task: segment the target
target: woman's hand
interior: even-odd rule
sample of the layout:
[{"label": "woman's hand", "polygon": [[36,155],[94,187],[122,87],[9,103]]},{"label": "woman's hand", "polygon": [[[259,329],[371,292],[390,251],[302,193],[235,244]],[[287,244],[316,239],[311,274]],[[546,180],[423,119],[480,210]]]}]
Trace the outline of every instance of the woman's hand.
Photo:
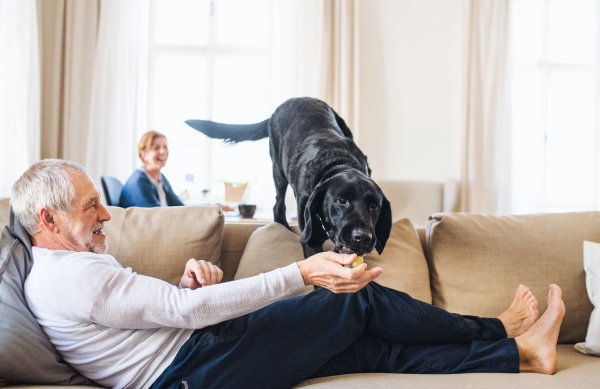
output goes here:
[{"label": "woman's hand", "polygon": [[196,260],[193,258],[186,263],[186,267],[180,283],[183,288],[188,288],[193,290],[199,288],[220,283],[223,276],[223,271],[211,263],[203,260]]}]

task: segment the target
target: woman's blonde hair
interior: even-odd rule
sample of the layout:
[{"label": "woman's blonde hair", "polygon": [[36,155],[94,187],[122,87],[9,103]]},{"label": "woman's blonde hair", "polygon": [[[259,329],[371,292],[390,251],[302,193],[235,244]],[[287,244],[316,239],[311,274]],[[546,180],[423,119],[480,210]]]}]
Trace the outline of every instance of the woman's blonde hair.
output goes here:
[{"label": "woman's blonde hair", "polygon": [[141,162],[145,162],[142,156],[142,152],[146,152],[147,151],[151,148],[153,142],[156,138],[163,137],[167,138],[166,137],[165,135],[157,131],[151,131],[147,132],[142,136],[138,145],[138,152],[139,158],[143,161]]}]

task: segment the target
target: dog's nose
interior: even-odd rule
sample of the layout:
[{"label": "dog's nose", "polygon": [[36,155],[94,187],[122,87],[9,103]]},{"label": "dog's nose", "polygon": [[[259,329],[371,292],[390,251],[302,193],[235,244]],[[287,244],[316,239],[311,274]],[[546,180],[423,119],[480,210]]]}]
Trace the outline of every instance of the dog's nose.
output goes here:
[{"label": "dog's nose", "polygon": [[354,229],[352,232],[352,238],[355,243],[361,243],[368,242],[371,240],[372,236],[370,232],[360,229]]}]

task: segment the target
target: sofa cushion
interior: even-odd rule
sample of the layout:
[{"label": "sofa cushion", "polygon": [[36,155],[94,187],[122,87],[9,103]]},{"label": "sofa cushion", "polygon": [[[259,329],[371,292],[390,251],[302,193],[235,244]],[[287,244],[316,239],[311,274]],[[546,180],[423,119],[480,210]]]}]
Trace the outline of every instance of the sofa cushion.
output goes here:
[{"label": "sofa cushion", "polygon": [[0,230],[6,225],[8,224],[9,220],[9,212],[10,198],[0,198]]},{"label": "sofa cushion", "polygon": [[[292,263],[304,260],[303,250],[300,241],[300,237],[279,223],[274,222],[262,227],[258,228],[250,237],[244,250],[234,279],[238,280],[274,270],[288,265]],[[289,298],[302,295],[311,292],[314,288],[311,284],[285,297]]]},{"label": "sofa cushion", "polygon": [[439,214],[431,216],[427,226],[427,258],[431,275],[431,284],[434,305],[453,312],[488,317],[496,317],[510,305],[519,284],[526,284],[538,299],[540,314],[545,311],[549,283],[556,283],[562,288],[566,311],[559,338],[559,343],[572,343],[584,341],[592,306],[587,296],[583,266],[583,240],[600,241],[600,212],[573,213],[509,216],[496,216],[461,213]]},{"label": "sofa cushion", "polygon": [[4,226],[0,238],[0,378],[14,382],[72,385],[91,382],[78,373],[63,360],[29,310],[24,294],[23,284],[33,264],[30,238],[15,216],[11,214],[8,225]]},{"label": "sofa cushion", "polygon": [[588,296],[594,307],[593,311],[591,315],[585,341],[575,345],[576,350],[585,354],[600,356],[600,243],[584,241],[584,269],[586,273],[586,287]]},{"label": "sofa cushion", "polygon": [[514,388],[529,389],[597,388],[600,381],[600,358],[586,356],[575,351],[571,343],[557,346],[557,356],[558,362],[556,374],[551,376],[542,374],[526,373],[517,374],[499,373],[443,374],[436,375],[367,373],[344,375],[306,380],[293,388],[328,389],[398,388],[440,389],[438,388],[451,389],[477,388],[496,389]]},{"label": "sofa cushion", "polygon": [[370,269],[374,267],[380,267],[384,269],[382,275],[376,279],[377,283],[406,293],[417,299],[428,303],[432,303],[428,266],[424,254],[420,240],[414,227],[409,219],[401,219],[393,223],[391,233],[383,252],[380,256],[375,250],[365,256],[364,259]]},{"label": "sofa cushion", "polygon": [[[403,219],[393,223],[392,230],[384,250],[380,256],[375,250],[363,257],[369,269],[380,266],[385,270],[382,275],[375,280],[380,284],[407,293],[414,298],[430,303],[432,302],[427,263],[423,251],[420,241],[412,224],[408,219]],[[298,234],[291,232],[278,223],[272,223],[256,230],[250,238],[242,256],[235,279],[245,278],[299,261],[304,259],[303,253],[299,240]],[[296,295],[302,294],[313,290],[308,287]]]},{"label": "sofa cushion", "polygon": [[223,237],[221,256],[217,264],[223,270],[223,282],[233,281],[238,268],[240,260],[250,237],[255,230],[261,227],[265,226],[265,224],[255,223],[242,223],[228,222],[224,228]]},{"label": "sofa cushion", "polygon": [[186,262],[191,258],[202,259],[217,264],[221,253],[224,219],[220,206],[187,206],[186,207],[144,208],[133,207],[125,209],[117,207],[107,207],[113,219],[107,222],[104,230],[107,236],[108,253],[112,255],[125,267],[130,267],[137,273],[161,279],[175,285],[179,284]]}]

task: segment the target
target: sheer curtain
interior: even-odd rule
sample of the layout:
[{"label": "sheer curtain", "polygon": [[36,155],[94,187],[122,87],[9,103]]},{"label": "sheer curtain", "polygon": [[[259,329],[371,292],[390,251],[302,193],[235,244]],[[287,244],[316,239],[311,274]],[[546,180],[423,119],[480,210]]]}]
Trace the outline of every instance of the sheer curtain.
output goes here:
[{"label": "sheer curtain", "polygon": [[358,121],[358,33],[358,0],[275,0],[273,4],[273,64],[272,99],[274,108],[290,97],[310,96],[324,100],[338,112],[346,121],[356,138]]},{"label": "sheer curtain", "polygon": [[137,122],[136,112],[138,105],[138,80],[141,48],[148,31],[143,31],[148,15],[148,2],[144,0],[102,0],[101,5],[99,30],[95,56],[89,124],[87,130],[87,144],[85,165],[92,175],[95,182],[99,185],[101,175],[112,175],[123,181],[134,171],[137,152],[136,126]]},{"label": "sheer curtain", "polygon": [[9,197],[12,185],[16,180],[30,165],[38,160],[40,155],[40,90],[38,34],[36,0],[2,0],[0,4],[0,164],[0,197]]},{"label": "sheer curtain", "polygon": [[495,214],[507,214],[511,212],[511,169],[510,80],[508,74],[509,12],[510,0],[482,1],[470,0],[468,12],[466,97],[466,111],[460,191],[460,206],[462,211]]},{"label": "sheer curtain", "polygon": [[[272,83],[271,94],[272,110],[289,98],[308,96],[324,100],[342,116],[353,133],[355,141],[358,141],[358,73],[358,0],[273,0]],[[296,213],[296,204],[293,192],[290,188],[286,194],[286,206],[289,216]]]},{"label": "sheer curtain", "polygon": [[92,83],[99,20],[100,0],[73,1],[65,0],[38,0],[38,7],[42,69],[41,88],[42,101],[41,108],[41,157],[66,159],[85,164]]}]

